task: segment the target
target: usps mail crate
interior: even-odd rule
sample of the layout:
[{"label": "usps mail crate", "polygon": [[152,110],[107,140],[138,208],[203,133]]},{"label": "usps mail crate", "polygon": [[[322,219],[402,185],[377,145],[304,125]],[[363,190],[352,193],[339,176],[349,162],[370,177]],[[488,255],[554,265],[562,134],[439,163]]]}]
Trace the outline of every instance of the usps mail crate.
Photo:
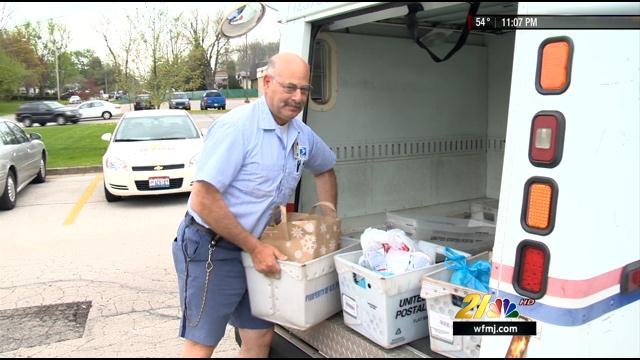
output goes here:
[{"label": "usps mail crate", "polygon": [[[362,251],[356,251],[337,255],[335,259],[340,286],[344,323],[382,347],[389,349],[408,343],[428,335],[426,303],[420,296],[421,282],[422,276],[426,273],[442,267],[442,262],[422,269],[387,277],[359,265],[358,260],[362,255]],[[425,242],[420,240],[419,248],[433,247],[437,254],[443,254],[443,247]]]},{"label": "usps mail crate", "polygon": [[[441,267],[425,274],[422,279],[421,297],[426,300],[428,316],[430,342],[431,350],[449,357],[477,358],[480,352],[481,336],[453,336],[453,322],[456,314],[462,307],[462,300],[469,294],[478,294],[482,296],[487,294],[478,290],[450,283],[449,279],[454,271]],[[468,258],[468,264],[472,265],[479,260],[491,260],[491,252],[484,252]]]},{"label": "usps mail crate", "polygon": [[245,270],[252,314],[257,317],[285,326],[300,330],[305,330],[325,320],[341,310],[338,280],[333,257],[341,253],[360,249],[360,242],[351,238],[341,237],[341,249],[313,260],[303,263],[287,261],[278,261],[281,271],[281,275],[279,279],[270,278],[257,271],[254,266],[250,255],[242,251],[242,259]]},{"label": "usps mail crate", "polygon": [[424,240],[442,246],[447,246],[453,249],[474,255],[486,251],[492,250],[495,236],[495,224],[484,221],[480,221],[472,219],[462,219],[450,217],[438,216],[430,216],[424,215],[420,216],[392,213],[386,213],[386,225],[388,229],[397,228],[403,230],[411,238],[417,240]]}]

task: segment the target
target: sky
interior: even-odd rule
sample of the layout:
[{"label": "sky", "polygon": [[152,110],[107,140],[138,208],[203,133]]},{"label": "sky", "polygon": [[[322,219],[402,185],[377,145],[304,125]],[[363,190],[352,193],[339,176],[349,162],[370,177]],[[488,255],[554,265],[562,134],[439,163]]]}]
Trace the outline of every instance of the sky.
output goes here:
[{"label": "sky", "polygon": [[[154,5],[165,5],[172,14],[182,12],[189,14],[191,10],[198,9],[200,14],[206,13],[212,16],[220,9],[226,15],[243,2],[226,2],[222,3],[206,2],[186,2],[182,3],[170,2],[160,3],[128,2],[54,2],[45,3],[31,2],[6,2],[7,7],[11,13],[11,20],[8,27],[28,21],[34,22],[41,21],[45,22],[51,18],[56,22],[64,24],[70,33],[69,50],[78,50],[88,48],[93,49],[99,57],[106,59],[108,53],[100,32],[104,26],[105,20],[108,20],[113,28],[123,27],[126,22],[126,14],[135,14],[136,8],[144,9]],[[271,8],[267,7],[266,13],[260,24],[248,34],[248,41],[261,40],[266,42],[279,40],[280,25],[278,21],[278,12],[273,7],[279,8],[278,4],[267,3]],[[232,46],[244,42],[244,37],[232,39]],[[113,36],[114,40],[120,36]]]}]

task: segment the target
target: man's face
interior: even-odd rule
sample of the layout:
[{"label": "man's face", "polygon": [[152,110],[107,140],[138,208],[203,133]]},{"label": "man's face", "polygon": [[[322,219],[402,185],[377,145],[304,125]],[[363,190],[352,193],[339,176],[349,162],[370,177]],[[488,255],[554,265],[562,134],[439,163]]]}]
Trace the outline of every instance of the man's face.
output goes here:
[{"label": "man's face", "polygon": [[309,75],[308,70],[304,68],[298,70],[289,68],[281,71],[276,74],[266,74],[264,78],[265,98],[274,117],[279,124],[283,125],[288,122],[300,113],[306,104],[310,90],[310,86],[308,81]]}]

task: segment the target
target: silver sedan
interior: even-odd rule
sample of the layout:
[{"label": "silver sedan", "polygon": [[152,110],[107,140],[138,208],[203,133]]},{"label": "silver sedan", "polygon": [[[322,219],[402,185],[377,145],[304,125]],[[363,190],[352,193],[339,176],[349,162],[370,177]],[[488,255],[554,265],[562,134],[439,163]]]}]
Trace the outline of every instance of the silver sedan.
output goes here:
[{"label": "silver sedan", "polygon": [[15,207],[17,200],[17,194],[31,182],[38,183],[44,182],[46,177],[46,163],[48,154],[39,134],[33,133],[29,135],[21,128],[12,121],[0,120],[0,210],[8,210]]}]

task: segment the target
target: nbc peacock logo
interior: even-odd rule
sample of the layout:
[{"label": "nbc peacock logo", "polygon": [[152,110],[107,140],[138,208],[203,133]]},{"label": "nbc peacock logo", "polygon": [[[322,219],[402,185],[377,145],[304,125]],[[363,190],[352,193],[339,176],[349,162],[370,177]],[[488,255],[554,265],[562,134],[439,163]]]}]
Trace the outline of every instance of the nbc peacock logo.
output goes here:
[{"label": "nbc peacock logo", "polygon": [[464,298],[463,303],[464,307],[456,313],[455,319],[482,319],[486,312],[487,318],[493,319],[508,318],[506,319],[518,318],[520,314],[516,309],[517,305],[508,299],[496,298],[496,301],[491,302],[491,295],[469,294]]}]

